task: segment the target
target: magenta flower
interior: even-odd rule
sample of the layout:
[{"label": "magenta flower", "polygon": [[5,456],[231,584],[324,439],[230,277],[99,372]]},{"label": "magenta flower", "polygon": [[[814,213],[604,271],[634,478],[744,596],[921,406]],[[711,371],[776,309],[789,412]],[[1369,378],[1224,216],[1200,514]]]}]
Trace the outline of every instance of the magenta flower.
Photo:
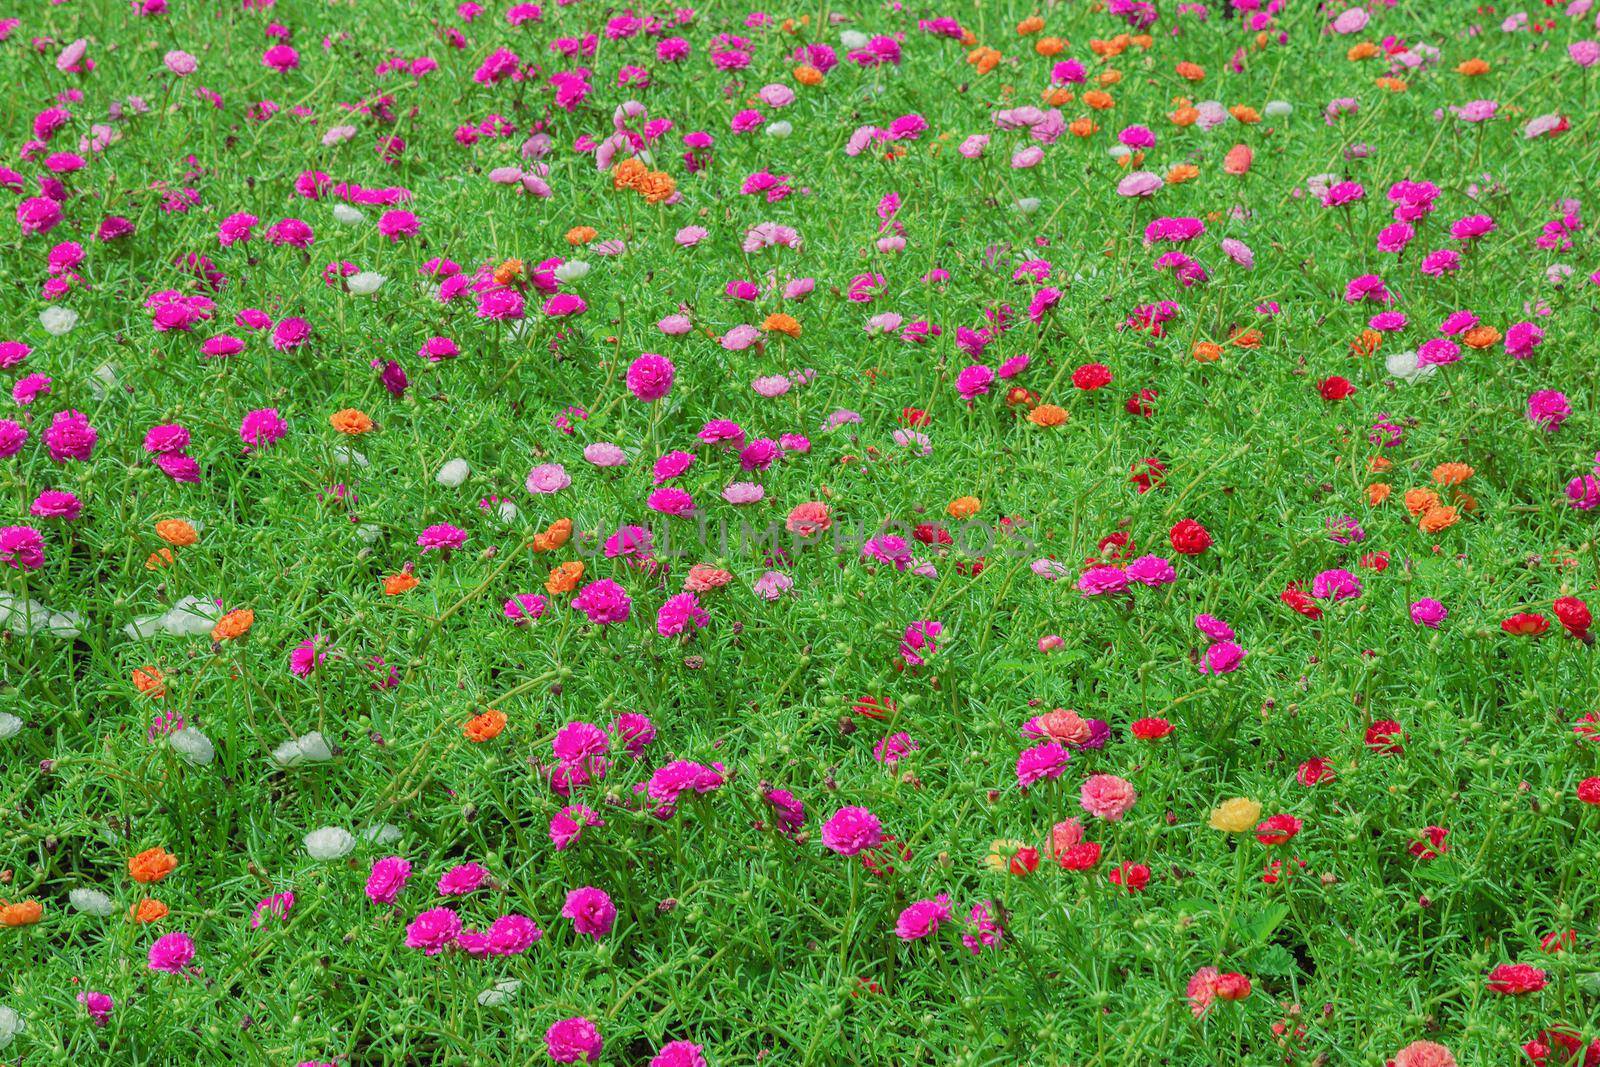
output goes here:
[{"label": "magenta flower", "polygon": [[195,946],[189,935],[182,932],[172,932],[159,937],[149,948],[147,965],[149,970],[179,975],[185,974],[195,954]]},{"label": "magenta flower", "polygon": [[437,551],[447,553],[461,548],[467,539],[466,531],[449,524],[435,524],[426,528],[418,535],[416,543],[424,552]]},{"label": "magenta flower", "polygon": [[412,868],[408,860],[398,856],[388,856],[373,862],[365,888],[365,893],[373,902],[383,904],[394,904],[410,877]]},{"label": "magenta flower", "polygon": [[612,931],[617,915],[617,910],[608,894],[599,888],[587,886],[568,891],[561,913],[562,917],[572,921],[577,932],[598,940]]},{"label": "magenta flower", "polygon": [[423,949],[425,955],[432,956],[437,955],[454,943],[462,928],[462,923],[456,912],[447,907],[437,907],[422,912],[406,927],[406,943],[408,947]]},{"label": "magenta flower", "polygon": [[627,620],[631,609],[631,599],[621,585],[610,579],[600,579],[585,586],[573,600],[572,606],[585,614],[591,623],[606,625]]},{"label": "magenta flower", "polygon": [[853,856],[865,850],[876,848],[883,842],[881,821],[867,808],[858,806],[848,806],[838,809],[823,825],[821,831],[822,841],[828,849],[842,856]]},{"label": "magenta flower", "polygon": [[551,1059],[558,1063],[573,1063],[581,1060],[592,1063],[600,1059],[603,1043],[598,1030],[592,1022],[582,1017],[573,1017],[558,1021],[550,1026],[545,1035],[547,1052]]}]

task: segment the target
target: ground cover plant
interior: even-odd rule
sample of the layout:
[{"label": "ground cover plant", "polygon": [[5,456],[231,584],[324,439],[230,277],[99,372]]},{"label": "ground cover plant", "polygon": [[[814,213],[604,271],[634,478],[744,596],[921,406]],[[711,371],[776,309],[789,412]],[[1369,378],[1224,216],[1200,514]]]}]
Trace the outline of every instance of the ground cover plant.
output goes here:
[{"label": "ground cover plant", "polygon": [[64,0],[0,20],[4,288],[0,318],[0,1059],[25,1064],[1255,1064],[1600,1064],[1596,859],[1600,766],[1590,608],[1597,577],[1596,258],[1591,231],[1600,15],[1589,0],[1561,4],[1196,2],[694,4]]}]

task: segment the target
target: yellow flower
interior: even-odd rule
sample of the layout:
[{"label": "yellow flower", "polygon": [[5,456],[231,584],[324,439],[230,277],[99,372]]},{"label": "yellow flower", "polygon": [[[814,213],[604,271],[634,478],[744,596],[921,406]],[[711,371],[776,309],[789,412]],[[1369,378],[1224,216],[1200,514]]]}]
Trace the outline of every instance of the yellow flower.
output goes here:
[{"label": "yellow flower", "polygon": [[1211,813],[1207,824],[1212,828],[1223,832],[1236,833],[1246,832],[1254,828],[1261,816],[1262,806],[1258,801],[1236,796],[1218,805]]},{"label": "yellow flower", "polygon": [[990,846],[990,850],[984,861],[985,867],[989,870],[1003,874],[1009,870],[1013,857],[1020,851],[1028,847],[1027,842],[1005,839],[995,839]]}]

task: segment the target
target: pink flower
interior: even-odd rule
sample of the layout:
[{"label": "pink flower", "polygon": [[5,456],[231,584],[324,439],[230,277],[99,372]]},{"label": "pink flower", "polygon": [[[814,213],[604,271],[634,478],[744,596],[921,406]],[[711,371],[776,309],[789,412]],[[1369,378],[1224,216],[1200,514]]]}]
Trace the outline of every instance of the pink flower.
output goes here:
[{"label": "pink flower", "polygon": [[148,950],[148,970],[176,974],[184,974],[193,958],[195,953],[194,943],[188,934],[181,932],[172,932],[158,938]]},{"label": "pink flower", "polygon": [[64,463],[70,460],[85,461],[90,459],[99,435],[83,413],[75,410],[57,411],[43,437],[51,458],[55,463]]},{"label": "pink flower", "polygon": [[487,869],[476,863],[467,863],[454,866],[443,874],[438,881],[437,890],[441,896],[467,895],[476,890],[487,880],[489,873]]},{"label": "pink flower", "polygon": [[104,992],[92,991],[86,991],[77,995],[77,1001],[82,1004],[89,1015],[92,1023],[97,1027],[103,1027],[108,1023],[115,1005],[112,997]]},{"label": "pink flower", "polygon": [[593,1063],[598,1061],[601,1055],[603,1044],[599,1031],[592,1022],[582,1017],[573,1017],[551,1024],[545,1035],[547,1052],[551,1059],[559,1063],[573,1063],[582,1060]]},{"label": "pink flower", "polygon": [[561,913],[562,917],[570,919],[578,933],[584,934],[598,940],[612,931],[617,915],[617,911],[609,895],[598,887],[586,886],[568,892]]},{"label": "pink flower", "polygon": [[1558,390],[1540,390],[1531,394],[1528,400],[1526,411],[1527,417],[1534,425],[1551,432],[1558,430],[1563,422],[1572,414],[1572,408],[1565,394]]},{"label": "pink flower", "polygon": [[908,941],[918,940],[934,934],[942,923],[953,918],[948,894],[940,894],[934,898],[916,901],[901,911],[896,923],[896,934],[901,940]]},{"label": "pink flower", "polygon": [[278,441],[286,434],[287,425],[275,408],[252,410],[241,421],[240,436],[249,450],[264,449]]},{"label": "pink flower", "polygon": [[1080,805],[1088,814],[1112,821],[1120,821],[1134,805],[1138,795],[1131,784],[1118,776],[1107,774],[1095,774],[1086,779],[1080,789]]},{"label": "pink flower", "polygon": [[424,552],[437,551],[447,552],[462,548],[467,538],[467,533],[460,528],[449,524],[435,524],[426,528],[418,535],[416,543]]},{"label": "pink flower", "polygon": [[587,584],[573,600],[572,606],[586,615],[592,623],[603,625],[625,621],[629,618],[632,603],[624,588],[611,579],[602,579]]},{"label": "pink flower", "polygon": [[669,597],[658,611],[657,624],[658,633],[664,637],[676,636],[685,632],[704,627],[710,618],[701,607],[694,593],[686,592]]},{"label": "pink flower", "polygon": [[393,904],[409,879],[412,871],[410,862],[400,856],[389,856],[373,862],[365,888],[366,895],[375,903],[386,904]]},{"label": "pink flower", "polygon": [[862,851],[878,847],[883,841],[881,823],[877,817],[865,807],[848,806],[839,809],[823,824],[821,834],[824,845],[837,854],[844,856],[853,856]]},{"label": "pink flower", "polygon": [[44,565],[43,539],[38,530],[28,526],[0,526],[0,562],[13,569],[30,571],[38,569]]},{"label": "pink flower", "polygon": [[1062,774],[1070,758],[1070,753],[1056,741],[1045,741],[1022,751],[1017,760],[1015,769],[1018,786],[1024,789],[1046,779],[1057,779]]},{"label": "pink flower", "polygon": [[462,923],[456,912],[447,907],[438,907],[421,912],[406,928],[406,946],[423,949],[425,955],[431,956],[438,955],[455,942],[462,929]]},{"label": "pink flower", "polygon": [[707,1067],[707,1062],[702,1053],[703,1047],[686,1040],[675,1040],[664,1045],[650,1061],[648,1067]]},{"label": "pink flower", "polygon": [[671,389],[674,380],[675,368],[671,361],[665,357],[654,353],[644,353],[634,360],[627,372],[626,379],[627,387],[640,400],[651,402],[665,397]]}]

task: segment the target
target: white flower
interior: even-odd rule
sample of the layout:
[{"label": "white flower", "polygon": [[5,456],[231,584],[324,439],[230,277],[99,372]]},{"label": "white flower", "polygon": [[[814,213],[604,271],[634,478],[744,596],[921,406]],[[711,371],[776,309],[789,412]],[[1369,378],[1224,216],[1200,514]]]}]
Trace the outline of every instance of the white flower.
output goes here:
[{"label": "white flower", "polygon": [[68,638],[77,637],[81,631],[81,618],[76,613],[55,611],[35,600],[18,598],[0,591],[0,625],[24,636],[39,634]]},{"label": "white flower", "polygon": [[347,289],[351,294],[364,296],[374,293],[383,285],[386,280],[385,276],[371,271],[363,271],[348,278],[346,282]]},{"label": "white flower", "polygon": [[88,384],[92,396],[97,400],[104,400],[120,387],[116,364],[109,362],[102,364],[93,371]]},{"label": "white flower", "polygon": [[765,128],[766,135],[775,139],[785,139],[791,136],[793,132],[793,124],[786,120],[779,120],[771,123]]},{"label": "white flower", "polygon": [[520,512],[515,503],[509,500],[502,500],[498,506],[496,514],[501,522],[508,525],[516,523],[520,517]]},{"label": "white flower", "polygon": [[282,766],[290,767],[308,763],[325,762],[332,759],[332,751],[320,733],[315,731],[301,737],[288,739],[275,748],[271,757]]},{"label": "white flower", "polygon": [[361,836],[366,841],[380,845],[387,845],[396,842],[404,835],[399,827],[389,823],[384,823],[369,827],[363,831]]},{"label": "white flower", "polygon": [[868,35],[856,30],[843,30],[840,36],[840,43],[848,50],[858,50],[866,47],[870,40]]},{"label": "white flower", "polygon": [[159,628],[170,634],[178,636],[196,636],[209,634],[221,614],[214,604],[199,597],[190,595],[181,599],[160,619]]},{"label": "white flower", "polygon": [[101,891],[86,887],[76,887],[69,892],[69,903],[76,911],[99,917],[110,917],[115,909],[111,898]]},{"label": "white flower", "polygon": [[337,860],[348,854],[355,847],[356,839],[350,832],[340,827],[329,826],[312,831],[305,836],[304,843],[307,852],[313,859],[325,861]]},{"label": "white flower", "polygon": [[1288,117],[1293,111],[1293,107],[1289,102],[1281,100],[1271,100],[1266,103],[1263,110],[1265,116],[1272,118]]},{"label": "white flower", "polygon": [[554,269],[553,274],[558,282],[568,282],[580,280],[588,274],[591,268],[588,262],[581,260],[569,260],[563,262]]},{"label": "white flower", "polygon": [[370,462],[364,454],[356,450],[343,445],[336,445],[332,450],[333,457],[338,464],[349,466],[355,466],[361,468],[366,468],[370,466]]},{"label": "white flower", "polygon": [[363,222],[365,218],[364,214],[356,208],[347,204],[340,203],[334,205],[332,209],[332,215],[337,222],[347,225],[354,225]]},{"label": "white flower", "polygon": [[1031,215],[1037,212],[1041,205],[1040,199],[1035,197],[1026,197],[1018,199],[1015,203],[1015,207],[1018,212],[1025,215]]},{"label": "white flower", "polygon": [[56,305],[52,305],[40,313],[39,319],[42,326],[50,335],[59,336],[67,334],[76,326],[79,320],[79,315],[76,311]]},{"label": "white flower", "polygon": [[22,730],[23,720],[14,714],[0,712],[0,740],[8,739],[15,736]]},{"label": "white flower", "polygon": [[1121,160],[1132,156],[1132,149],[1127,146],[1118,144],[1112,146],[1107,150],[1110,157],[1115,160]]},{"label": "white flower", "polygon": [[189,762],[198,766],[209,765],[215,757],[215,747],[211,740],[195,726],[190,725],[169,735],[168,741],[171,747]]},{"label": "white flower", "polygon": [[1435,373],[1438,368],[1435,364],[1419,365],[1416,351],[1393,352],[1385,358],[1385,366],[1390,374],[1409,383],[1414,383]]},{"label": "white flower", "polygon": [[471,473],[471,467],[465,459],[456,458],[448,461],[442,466],[436,476],[436,480],[439,484],[448,488],[456,488],[462,485]]},{"label": "white flower", "polygon": [[368,523],[359,525],[356,530],[357,535],[365,544],[372,544],[377,542],[381,538],[382,532],[381,527]]},{"label": "white flower", "polygon": [[0,1005],[0,1049],[4,1049],[12,1043],[16,1035],[25,1029],[25,1021],[17,1012],[8,1006]]},{"label": "white flower", "polygon": [[511,979],[506,979],[497,982],[490,988],[479,993],[476,998],[479,1005],[486,1007],[497,1007],[509,1001],[518,991],[522,985],[521,980]]}]

